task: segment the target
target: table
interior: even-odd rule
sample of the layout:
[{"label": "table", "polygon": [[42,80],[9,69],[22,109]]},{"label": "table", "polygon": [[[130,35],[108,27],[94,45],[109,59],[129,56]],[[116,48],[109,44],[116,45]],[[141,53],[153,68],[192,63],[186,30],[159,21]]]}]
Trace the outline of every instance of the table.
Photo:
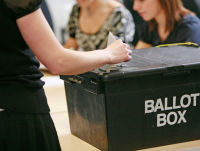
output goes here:
[{"label": "table", "polygon": [[[59,138],[61,145],[62,151],[100,151],[100,150],[94,147],[80,139],[75,136],[71,134],[67,134],[67,135],[60,136]],[[200,140],[196,140],[196,141],[187,142],[183,143],[170,145],[166,146],[158,147],[149,149],[139,150],[137,151],[183,151],[183,149],[193,148],[196,147],[200,147]]]}]

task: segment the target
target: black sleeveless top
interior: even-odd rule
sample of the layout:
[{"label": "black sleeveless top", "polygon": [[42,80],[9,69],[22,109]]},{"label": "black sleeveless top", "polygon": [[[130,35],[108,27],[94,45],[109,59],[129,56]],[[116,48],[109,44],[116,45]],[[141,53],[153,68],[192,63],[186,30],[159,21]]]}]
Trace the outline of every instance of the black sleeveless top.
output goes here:
[{"label": "black sleeveless top", "polygon": [[28,47],[23,38],[18,28],[16,23],[16,19],[17,19],[31,13],[39,8],[42,0],[0,0],[0,21],[1,19],[0,28],[0,108],[8,110],[21,112],[28,113],[45,113],[49,112],[49,106],[48,108],[46,97],[43,88],[44,82],[39,79],[43,76],[39,69],[39,63],[32,52]]}]

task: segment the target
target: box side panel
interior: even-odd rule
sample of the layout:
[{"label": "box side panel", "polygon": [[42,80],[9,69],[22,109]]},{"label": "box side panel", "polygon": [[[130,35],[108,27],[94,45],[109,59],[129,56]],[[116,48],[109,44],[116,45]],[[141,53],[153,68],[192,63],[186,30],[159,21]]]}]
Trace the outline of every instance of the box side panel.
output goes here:
[{"label": "box side panel", "polygon": [[84,89],[83,85],[77,84],[70,84],[66,82],[65,83],[65,88],[66,92],[68,109],[70,124],[71,133],[94,146],[103,151],[107,151],[108,149],[107,132],[106,126],[105,109],[105,102],[104,95],[97,95],[93,93],[84,90]]},{"label": "box side panel", "polygon": [[[171,77],[171,81],[167,86],[165,79],[161,80],[157,80],[155,79],[159,79],[159,75],[154,77],[155,81],[151,81],[150,84],[161,85],[157,88],[152,86],[152,89],[147,89],[141,90],[125,93],[120,93],[106,96],[106,106],[108,133],[109,151],[130,151],[166,145],[200,139],[200,88],[199,75],[194,72],[188,75],[180,75],[174,79],[180,81],[174,81],[173,77]],[[142,80],[142,83],[146,83],[148,88],[149,81]],[[123,88],[126,89],[126,84],[124,84]],[[116,86],[112,88],[112,89],[116,89]],[[166,85],[162,85],[163,82]],[[184,78],[180,77],[184,76]]]}]

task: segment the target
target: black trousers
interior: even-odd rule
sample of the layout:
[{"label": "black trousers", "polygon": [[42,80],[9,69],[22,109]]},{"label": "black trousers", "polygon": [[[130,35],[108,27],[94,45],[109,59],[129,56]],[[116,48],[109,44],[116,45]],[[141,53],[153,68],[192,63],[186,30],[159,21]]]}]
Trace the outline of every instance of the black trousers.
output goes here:
[{"label": "black trousers", "polygon": [[51,118],[49,113],[45,114],[27,114],[8,111],[4,111],[0,112],[0,151],[61,151],[61,150],[56,130],[53,122]]}]

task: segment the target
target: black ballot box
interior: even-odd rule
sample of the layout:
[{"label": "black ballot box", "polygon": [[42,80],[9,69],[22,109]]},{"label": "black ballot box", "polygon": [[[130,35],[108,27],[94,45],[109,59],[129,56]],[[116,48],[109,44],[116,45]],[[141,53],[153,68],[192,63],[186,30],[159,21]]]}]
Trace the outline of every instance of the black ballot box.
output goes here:
[{"label": "black ballot box", "polygon": [[118,66],[113,65],[113,71],[111,65],[111,71],[105,66],[83,74],[67,76],[68,75],[59,75],[63,81],[64,79],[71,132],[74,135],[103,151],[131,151],[166,145],[196,140],[200,139],[200,48],[189,46],[168,46],[170,47],[153,48],[133,50],[131,61],[119,64]]}]

